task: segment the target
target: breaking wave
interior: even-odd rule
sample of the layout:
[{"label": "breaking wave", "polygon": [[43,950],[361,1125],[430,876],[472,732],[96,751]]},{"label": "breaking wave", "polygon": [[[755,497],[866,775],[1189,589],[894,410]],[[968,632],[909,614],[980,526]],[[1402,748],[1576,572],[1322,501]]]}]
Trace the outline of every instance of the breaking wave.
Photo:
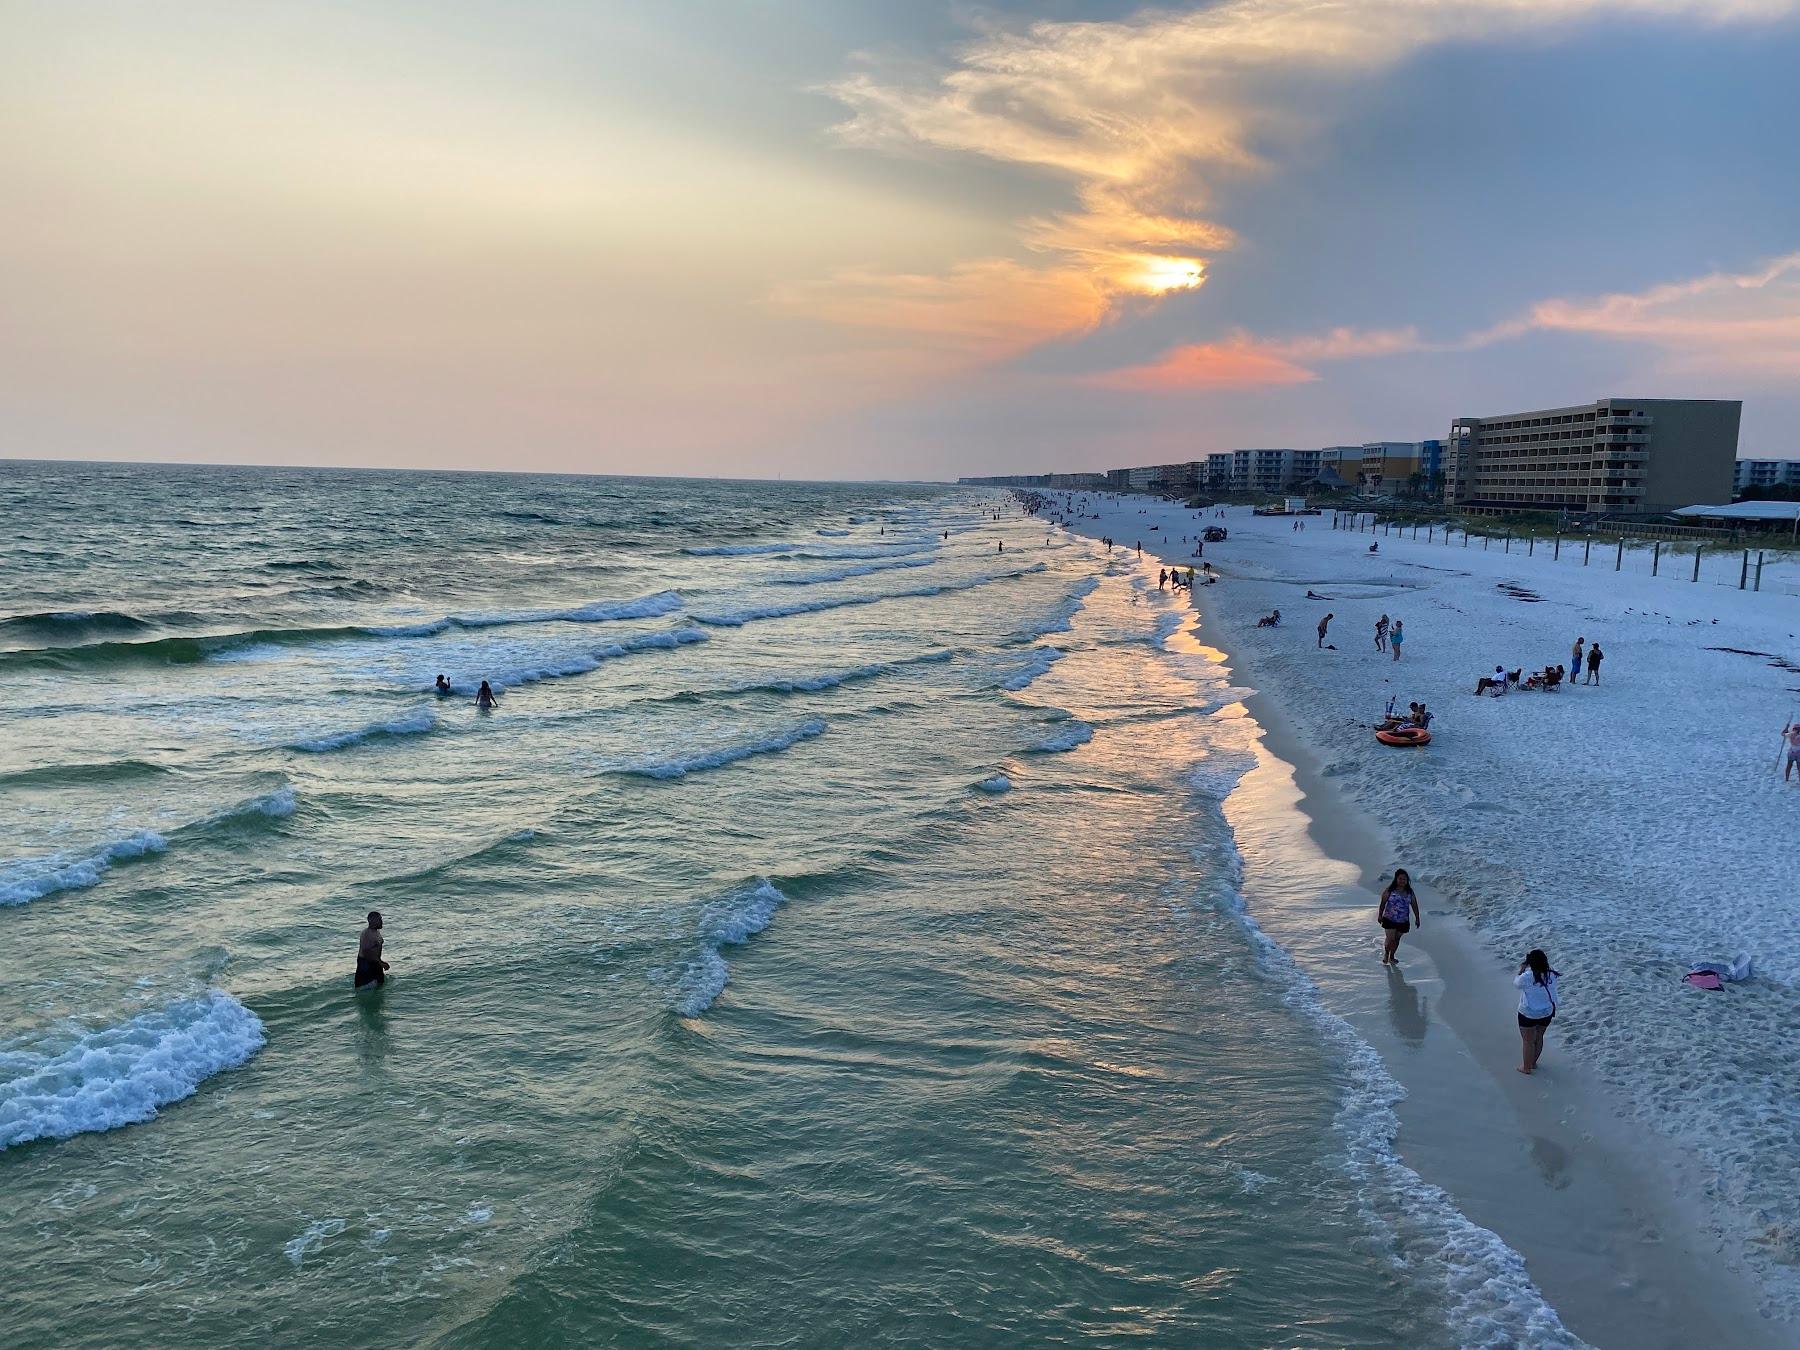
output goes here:
[{"label": "breaking wave", "polygon": [[789,899],[766,878],[759,878],[704,905],[699,922],[699,951],[684,969],[676,986],[674,1009],[681,1017],[696,1017],[706,1011],[723,991],[729,981],[729,966],[722,954],[723,947],[742,944],[768,927],[776,911]]},{"label": "breaking wave", "polygon": [[263,1023],[238,1000],[214,988],[197,997],[181,999],[117,1025],[92,1029],[76,1027],[0,1046],[0,1150],[39,1139],[63,1139],[81,1133],[105,1131],[153,1119],[160,1108],[192,1095],[203,1080],[247,1062],[265,1042]]}]

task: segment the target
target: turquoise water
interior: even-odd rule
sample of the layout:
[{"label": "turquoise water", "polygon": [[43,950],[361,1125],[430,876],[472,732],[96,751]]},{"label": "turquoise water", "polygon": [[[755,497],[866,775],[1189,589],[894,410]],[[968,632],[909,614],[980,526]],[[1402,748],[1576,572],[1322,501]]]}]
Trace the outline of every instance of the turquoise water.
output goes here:
[{"label": "turquoise water", "polygon": [[[1402,1257],[1351,1121],[1363,1070],[1302,1006],[1305,992],[1244,919],[1220,800],[1249,759],[1223,670],[1166,641],[1186,621],[1130,562],[1021,517],[1000,495],[937,488],[19,464],[0,466],[8,528],[0,542],[0,1150],[0,1252],[7,1331],[34,1345],[203,1342],[525,1344],[1115,1343],[1155,1334],[1182,1345],[1467,1344],[1439,1270]],[[393,980],[373,994],[350,990],[358,930],[367,909],[383,910]],[[498,710],[479,714],[468,694],[483,677],[503,690]]]}]

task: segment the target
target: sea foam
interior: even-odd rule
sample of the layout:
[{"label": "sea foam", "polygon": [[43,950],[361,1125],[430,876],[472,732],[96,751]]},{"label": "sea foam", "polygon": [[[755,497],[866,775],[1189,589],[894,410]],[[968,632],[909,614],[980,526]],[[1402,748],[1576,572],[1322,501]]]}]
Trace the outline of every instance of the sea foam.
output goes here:
[{"label": "sea foam", "polygon": [[973,589],[996,581],[1014,579],[1043,569],[1043,563],[1028,568],[964,580],[908,589],[751,606],[738,609],[694,614],[694,618],[702,623],[718,626],[741,626],[755,621],[823,611],[843,607],[875,604],[891,600],[924,597]]},{"label": "sea foam", "polygon": [[152,1119],[160,1108],[193,1094],[203,1080],[247,1061],[266,1042],[262,1021],[229,994],[214,988],[197,997],[181,999],[117,1025],[93,1029],[81,1028],[0,1047],[0,1150],[37,1139],[59,1139],[86,1132],[104,1131]]},{"label": "sea foam", "polygon": [[729,982],[729,967],[721,952],[723,947],[743,944],[768,926],[777,910],[788,901],[786,896],[764,877],[721,896],[704,906],[699,920],[699,951],[684,969],[676,988],[674,1009],[682,1017],[697,1017],[709,1008]]}]

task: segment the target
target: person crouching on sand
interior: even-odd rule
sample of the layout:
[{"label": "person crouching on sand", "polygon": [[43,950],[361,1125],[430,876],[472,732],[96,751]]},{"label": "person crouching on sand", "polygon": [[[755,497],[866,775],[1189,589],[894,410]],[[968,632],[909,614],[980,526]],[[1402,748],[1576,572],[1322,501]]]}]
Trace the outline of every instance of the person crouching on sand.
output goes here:
[{"label": "person crouching on sand", "polygon": [[1387,966],[1397,964],[1397,950],[1401,937],[1416,923],[1422,926],[1422,918],[1408,872],[1404,869],[1396,869],[1392,881],[1382,893],[1378,907],[1378,920],[1385,933],[1382,963]]},{"label": "person crouching on sand", "polygon": [[1522,1061],[1518,1072],[1529,1075],[1533,1073],[1543,1051],[1544,1033],[1556,1015],[1559,972],[1550,967],[1546,954],[1540,949],[1531,949],[1513,981],[1520,991],[1517,1019],[1522,1043]]},{"label": "person crouching on sand", "polygon": [[389,965],[382,958],[384,942],[382,934],[383,918],[379,911],[370,911],[367,916],[367,926],[360,935],[358,956],[354,979],[354,987],[358,989],[383,985]]}]

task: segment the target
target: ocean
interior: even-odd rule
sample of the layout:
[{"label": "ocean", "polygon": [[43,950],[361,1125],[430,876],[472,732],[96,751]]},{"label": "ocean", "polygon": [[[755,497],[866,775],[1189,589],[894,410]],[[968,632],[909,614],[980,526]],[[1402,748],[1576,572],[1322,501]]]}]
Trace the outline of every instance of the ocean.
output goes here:
[{"label": "ocean", "polygon": [[[426,473],[14,463],[0,477],[0,1243],[6,1331],[32,1346],[247,1342],[490,1345],[1198,1344],[1247,1347],[1508,1344],[1513,1323],[1480,1301],[1512,1277],[1394,1157],[1385,1075],[1246,912],[1222,800],[1253,761],[1239,690],[1140,562],[1022,516],[1005,496],[973,489]],[[368,909],[384,913],[388,986],[352,992],[357,936]],[[485,678],[501,695],[492,713],[471,702]]]}]

